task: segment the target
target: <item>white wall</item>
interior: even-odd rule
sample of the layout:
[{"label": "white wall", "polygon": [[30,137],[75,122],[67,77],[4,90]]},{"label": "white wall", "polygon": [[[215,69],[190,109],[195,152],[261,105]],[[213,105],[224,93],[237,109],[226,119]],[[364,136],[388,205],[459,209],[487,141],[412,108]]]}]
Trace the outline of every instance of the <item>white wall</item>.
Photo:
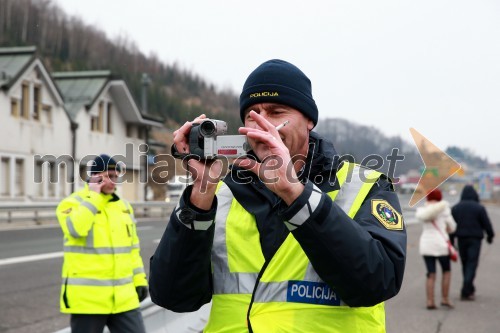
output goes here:
[{"label": "white wall", "polygon": [[[12,182],[16,183],[16,173],[20,172],[16,166],[15,160],[22,160],[23,184],[24,188],[20,197],[12,190],[10,195],[0,195],[0,200],[54,200],[69,194],[70,184],[63,184],[53,185],[56,189],[53,197],[49,197],[48,186],[35,183],[35,170],[34,155],[53,155],[57,157],[62,155],[71,153],[71,141],[70,122],[62,106],[55,97],[54,93],[48,85],[38,62],[35,62],[13,85],[7,92],[0,92],[0,155],[4,160],[9,159],[14,166],[9,175]],[[21,109],[22,83],[27,83],[29,87],[30,113],[27,120],[20,116],[16,118],[11,115],[11,98],[18,99],[19,114]],[[33,120],[34,100],[34,85],[41,85],[41,99],[42,105],[48,105],[51,109],[51,123],[46,117],[46,112],[40,110],[40,120]],[[45,190],[39,191],[40,186],[47,188]],[[0,170],[0,174],[5,171]]]}]

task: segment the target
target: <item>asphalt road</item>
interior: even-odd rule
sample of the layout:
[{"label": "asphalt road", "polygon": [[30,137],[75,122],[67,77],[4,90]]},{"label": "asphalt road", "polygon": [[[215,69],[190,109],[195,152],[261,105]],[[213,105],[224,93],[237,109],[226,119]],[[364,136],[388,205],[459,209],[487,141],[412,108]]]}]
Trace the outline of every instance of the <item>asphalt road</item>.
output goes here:
[{"label": "asphalt road", "polygon": [[[0,231],[0,332],[11,333],[50,333],[64,328],[69,325],[69,316],[61,314],[59,310],[59,297],[61,276],[62,255],[57,256],[62,250],[62,234],[58,226],[50,228]],[[164,230],[167,221],[159,221],[155,222],[140,222],[137,227],[141,241],[141,253],[146,271],[149,272],[149,258],[153,253]],[[47,259],[33,258],[33,261],[6,264],[6,259],[40,254],[53,254],[57,257]]]}]

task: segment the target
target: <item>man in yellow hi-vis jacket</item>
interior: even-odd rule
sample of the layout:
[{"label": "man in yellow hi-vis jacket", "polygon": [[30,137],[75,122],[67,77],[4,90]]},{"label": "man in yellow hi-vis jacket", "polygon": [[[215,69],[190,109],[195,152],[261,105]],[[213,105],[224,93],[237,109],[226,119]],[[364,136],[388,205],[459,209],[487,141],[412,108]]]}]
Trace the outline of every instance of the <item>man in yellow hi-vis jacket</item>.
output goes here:
[{"label": "man in yellow hi-vis jacket", "polygon": [[120,167],[112,157],[103,154],[96,157],[90,171],[90,177],[84,189],[77,191],[61,201],[57,208],[57,216],[64,235],[64,261],[62,271],[62,285],[60,299],[61,312],[71,314],[71,332],[102,332],[106,325],[112,332],[146,332],[139,308],[139,302],[145,299],[148,295],[147,281],[142,262],[134,215],[131,205],[126,201],[121,199],[114,193]]}]

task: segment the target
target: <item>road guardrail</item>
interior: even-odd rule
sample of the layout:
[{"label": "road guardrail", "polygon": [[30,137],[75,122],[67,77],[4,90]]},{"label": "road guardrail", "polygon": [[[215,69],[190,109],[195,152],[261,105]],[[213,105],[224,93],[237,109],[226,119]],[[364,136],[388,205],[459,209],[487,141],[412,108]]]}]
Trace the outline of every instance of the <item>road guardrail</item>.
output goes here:
[{"label": "road guardrail", "polygon": [[[4,203],[0,204],[0,224],[4,224],[12,225],[22,223],[36,224],[40,225],[45,222],[56,221],[56,216],[55,212],[58,202],[51,202],[49,203]],[[147,201],[143,202],[131,202],[136,217],[139,221],[151,218],[165,217],[169,215],[175,206],[177,202],[153,201]]]}]

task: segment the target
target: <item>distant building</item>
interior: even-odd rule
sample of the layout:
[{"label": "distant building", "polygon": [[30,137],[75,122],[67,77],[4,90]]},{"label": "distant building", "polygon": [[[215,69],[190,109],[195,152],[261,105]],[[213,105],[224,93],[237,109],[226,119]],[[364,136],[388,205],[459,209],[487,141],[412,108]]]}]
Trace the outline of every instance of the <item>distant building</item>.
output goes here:
[{"label": "distant building", "polygon": [[124,81],[113,78],[110,71],[83,71],[81,72],[60,72],[51,74],[64,98],[66,109],[73,123],[78,125],[75,138],[75,149],[72,155],[79,164],[79,181],[83,182],[86,177],[85,173],[86,163],[93,159],[96,154],[105,153],[114,156],[116,160],[123,162],[126,166],[126,172],[123,177],[123,184],[118,188],[128,200],[144,200],[144,188],[146,180],[145,162],[147,164],[147,150],[139,147],[147,142],[148,130],[151,126],[159,127],[163,125],[158,121],[146,119],[142,116],[131,95]]},{"label": "distant building", "polygon": [[161,121],[143,116],[134,101],[124,81],[114,78],[109,71],[62,72],[49,74],[40,59],[36,57],[36,47],[0,48],[0,131],[0,200],[26,201],[59,200],[81,186],[86,179],[86,166],[97,154],[106,153],[114,156],[127,167],[122,179],[123,184],[117,188],[118,194],[132,201],[141,201],[145,199],[147,147],[148,131],[153,127],[162,127]]}]

